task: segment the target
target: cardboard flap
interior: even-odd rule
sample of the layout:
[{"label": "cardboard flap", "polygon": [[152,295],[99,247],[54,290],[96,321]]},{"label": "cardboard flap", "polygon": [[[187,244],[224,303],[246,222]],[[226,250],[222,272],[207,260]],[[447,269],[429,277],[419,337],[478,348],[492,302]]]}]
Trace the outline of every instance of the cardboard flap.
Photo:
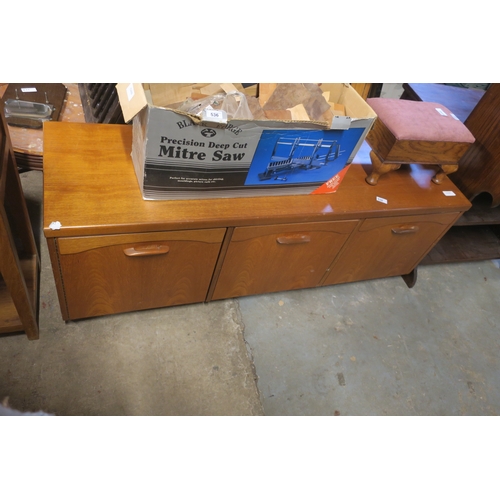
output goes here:
[{"label": "cardboard flap", "polygon": [[150,82],[149,87],[151,91],[151,97],[153,105],[159,107],[168,107],[173,104],[180,103],[191,97],[192,92],[205,85],[206,84],[180,83],[163,83],[159,84]]},{"label": "cardboard flap", "polygon": [[349,116],[353,122],[363,118],[376,118],[376,114],[367,103],[351,85],[346,83],[321,83],[321,89],[325,92],[330,92],[330,101],[341,104],[345,106],[345,115]]},{"label": "cardboard flap", "polygon": [[118,83],[116,87],[122,112],[126,123],[130,122],[134,116],[147,106],[147,100],[143,86],[141,83]]}]

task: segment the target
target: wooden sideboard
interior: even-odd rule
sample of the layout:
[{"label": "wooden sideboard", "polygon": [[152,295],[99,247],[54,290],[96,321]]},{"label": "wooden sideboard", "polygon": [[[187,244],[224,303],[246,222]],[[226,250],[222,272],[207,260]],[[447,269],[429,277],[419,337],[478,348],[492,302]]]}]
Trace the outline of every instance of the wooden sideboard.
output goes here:
[{"label": "wooden sideboard", "polygon": [[335,194],[199,200],[146,201],[142,199],[131,159],[132,127],[124,125],[53,123],[44,124],[44,226],[62,314],[65,320],[273,292],[330,285],[368,279],[411,274],[422,259],[470,205],[448,178],[439,186],[430,181],[435,170],[415,165],[404,167],[380,180],[377,186],[369,186],[364,179],[371,169],[368,146],[364,145]]}]

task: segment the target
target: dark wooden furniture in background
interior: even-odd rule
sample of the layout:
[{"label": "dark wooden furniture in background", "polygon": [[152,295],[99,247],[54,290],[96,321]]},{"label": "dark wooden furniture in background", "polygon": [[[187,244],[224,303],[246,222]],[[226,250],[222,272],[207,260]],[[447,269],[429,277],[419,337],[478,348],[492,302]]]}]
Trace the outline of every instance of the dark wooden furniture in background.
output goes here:
[{"label": "dark wooden furniture in background", "polygon": [[500,84],[493,82],[486,91],[460,88],[438,84],[405,84],[403,97],[442,103],[458,116],[474,136],[476,141],[459,162],[459,169],[449,177],[472,203],[472,208],[461,217],[433,250],[427,255],[421,264],[496,259],[500,259]]},{"label": "dark wooden furniture in background", "polygon": [[116,89],[116,83],[80,83],[78,85],[86,123],[120,124],[124,123],[123,115],[121,110]]},{"label": "dark wooden furniture in background", "polygon": [[[4,103],[9,100],[18,100],[44,104],[49,104],[53,106],[53,110],[50,119],[55,121],[59,120],[60,115],[66,98],[67,89],[65,85],[60,83],[9,83],[3,96]],[[42,128],[41,122],[20,117],[6,117],[8,125],[30,128]]]},{"label": "dark wooden furniture in background", "polygon": [[463,88],[441,84],[435,84],[403,83],[403,92],[401,99],[429,102],[436,102],[450,109],[463,124],[471,112],[485,93],[484,90]]},{"label": "dark wooden furniture in background", "polygon": [[[12,145],[17,165],[20,170],[43,170],[43,129],[31,129],[26,127],[12,126],[8,126]],[[80,122],[85,122],[82,106],[78,90],[78,85],[71,83],[65,83],[66,91],[66,97],[63,103],[59,118],[60,121]],[[0,98],[5,99],[5,94],[9,84],[0,84]]]},{"label": "dark wooden furniture in background", "polygon": [[[63,318],[67,320],[159,307],[342,283],[368,279],[411,274],[420,261],[470,205],[448,178],[439,186],[431,181],[434,171],[421,166],[400,169],[374,187],[364,181],[369,168],[369,148],[364,144],[337,191],[333,194],[197,200],[146,201],[142,199],[131,158],[132,127],[123,125],[52,123],[45,123],[44,184],[44,226]],[[442,191],[455,191],[455,196],[447,196]]]},{"label": "dark wooden furniture in background", "polygon": [[488,193],[492,198],[491,208],[500,206],[500,83],[493,83],[471,112],[465,121],[465,125],[477,139],[475,144],[471,147],[459,162],[459,169],[453,176],[453,180],[469,200],[473,200],[482,193]]},{"label": "dark wooden furniture in background", "polygon": [[380,96],[383,84],[379,83],[351,83],[350,85],[355,89],[362,98],[366,100],[367,98],[376,97]]},{"label": "dark wooden furniture in background", "polygon": [[38,310],[38,297],[40,262],[28,213],[6,122],[3,113],[3,106],[0,102],[0,286],[0,334],[24,331],[30,340],[38,339],[39,333],[37,316]]}]

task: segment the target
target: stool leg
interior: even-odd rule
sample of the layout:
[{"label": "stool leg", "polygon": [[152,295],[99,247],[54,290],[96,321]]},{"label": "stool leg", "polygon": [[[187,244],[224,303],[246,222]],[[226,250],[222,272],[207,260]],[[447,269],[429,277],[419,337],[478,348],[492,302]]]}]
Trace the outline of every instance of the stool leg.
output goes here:
[{"label": "stool leg", "polygon": [[438,171],[432,179],[432,181],[438,185],[442,183],[446,176],[455,172],[458,170],[458,164],[448,165],[450,164],[447,164],[443,165],[439,165],[439,169]]},{"label": "stool leg", "polygon": [[370,156],[373,168],[372,172],[365,179],[368,184],[375,186],[378,182],[380,176],[385,174],[391,171],[399,169],[402,163],[384,163],[382,159],[372,150],[370,152]]}]

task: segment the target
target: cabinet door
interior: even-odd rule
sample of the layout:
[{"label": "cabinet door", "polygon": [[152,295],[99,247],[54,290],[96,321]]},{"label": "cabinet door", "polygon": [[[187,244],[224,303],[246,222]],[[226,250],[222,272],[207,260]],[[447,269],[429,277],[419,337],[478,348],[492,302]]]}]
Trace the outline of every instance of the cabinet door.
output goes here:
[{"label": "cabinet door", "polygon": [[313,287],[318,285],[326,270],[356,225],[358,221],[339,221],[301,224],[290,224],[236,228],[233,233],[215,289],[212,299],[218,299],[287,290]]},{"label": "cabinet door", "polygon": [[74,319],[108,314],[205,301],[206,296],[226,229],[206,230],[162,232],[90,237],[60,238],[58,243],[60,266],[69,319]]},{"label": "cabinet door", "polygon": [[437,214],[420,216],[394,217],[365,220],[351,238],[342,253],[334,263],[323,284],[326,285],[400,275],[410,273],[437,242],[459,215],[457,212],[452,214]]}]

